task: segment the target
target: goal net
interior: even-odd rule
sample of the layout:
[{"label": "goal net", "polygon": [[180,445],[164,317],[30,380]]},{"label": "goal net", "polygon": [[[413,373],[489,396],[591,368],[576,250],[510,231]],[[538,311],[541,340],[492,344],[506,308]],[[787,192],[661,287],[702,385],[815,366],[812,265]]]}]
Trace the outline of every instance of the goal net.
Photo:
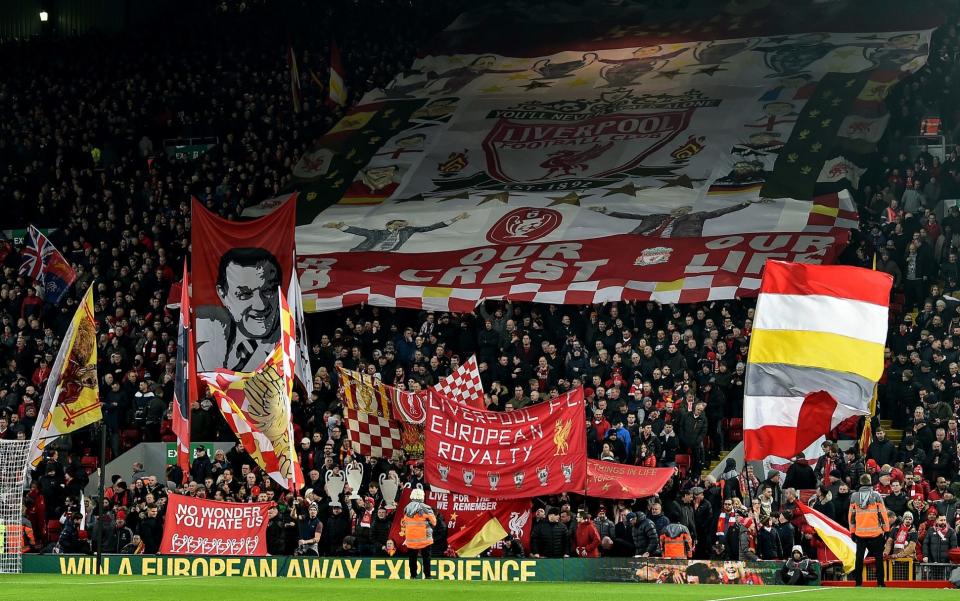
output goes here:
[{"label": "goal net", "polygon": [[23,529],[22,525],[23,509],[24,476],[30,440],[0,440],[0,574],[20,573],[22,568],[21,558],[23,537]]}]

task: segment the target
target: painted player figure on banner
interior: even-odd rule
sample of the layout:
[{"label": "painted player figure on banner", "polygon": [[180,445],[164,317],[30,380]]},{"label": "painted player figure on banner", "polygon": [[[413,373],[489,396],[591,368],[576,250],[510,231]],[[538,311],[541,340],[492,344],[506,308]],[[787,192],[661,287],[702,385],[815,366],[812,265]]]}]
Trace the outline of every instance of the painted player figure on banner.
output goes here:
[{"label": "painted player figure on banner", "polygon": [[[204,372],[222,368],[238,371],[251,371],[260,365],[275,348],[280,336],[279,286],[283,280],[279,261],[269,252],[260,248],[233,248],[220,258],[216,288],[222,307],[204,306],[197,309],[197,345],[198,371]],[[207,333],[206,339],[198,338],[203,331]]]},{"label": "painted player figure on banner", "polygon": [[469,213],[462,213],[452,218],[425,226],[415,226],[403,219],[395,219],[387,222],[385,229],[370,229],[347,225],[342,222],[331,222],[324,224],[325,228],[335,229],[364,238],[365,239],[350,250],[353,251],[377,251],[386,252],[399,250],[414,234],[433,231],[453,224],[468,217]]},{"label": "painted player figure on banner", "polygon": [[728,207],[711,211],[693,212],[691,206],[683,206],[673,210],[669,213],[643,215],[610,211],[604,207],[590,207],[591,210],[619,219],[639,220],[641,222],[630,233],[636,235],[667,238],[702,237],[705,221],[741,210],[757,202],[769,202],[764,199],[756,199]]}]

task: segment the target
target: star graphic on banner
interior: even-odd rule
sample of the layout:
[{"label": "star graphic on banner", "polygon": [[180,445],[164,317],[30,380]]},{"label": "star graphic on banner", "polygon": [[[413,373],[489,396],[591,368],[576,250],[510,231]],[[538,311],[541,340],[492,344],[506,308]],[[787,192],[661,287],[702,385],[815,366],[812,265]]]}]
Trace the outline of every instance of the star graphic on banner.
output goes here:
[{"label": "star graphic on banner", "polygon": [[608,188],[606,193],[602,196],[607,197],[616,194],[624,194],[632,196],[636,194],[637,192],[646,188],[642,186],[638,188],[632,181],[618,188]]},{"label": "star graphic on banner", "polygon": [[660,71],[656,73],[656,78],[664,77],[672,80],[675,77],[681,73],[679,69],[675,69],[671,70]]},{"label": "star graphic on banner", "polygon": [[456,522],[458,515],[455,511],[454,513],[450,514],[450,521],[452,522]]},{"label": "star graphic on banner", "polygon": [[498,85],[493,85],[486,88],[481,89],[480,91],[486,93],[494,93],[502,91],[504,89],[500,86]]},{"label": "star graphic on banner", "polygon": [[660,187],[661,189],[665,188],[678,187],[682,187],[692,189],[694,180],[692,180],[688,175],[684,174],[679,176],[672,180],[661,180],[665,185]]},{"label": "star graphic on banner", "polygon": [[590,84],[588,80],[578,77],[569,83],[568,87],[577,87]]},{"label": "star graphic on banner", "polygon": [[562,204],[574,206],[580,206],[580,201],[582,197],[575,192],[571,192],[566,195],[559,197],[548,197],[552,201],[548,207]]},{"label": "star graphic on banner", "polygon": [[449,196],[439,198],[437,202],[444,202],[457,199],[469,199],[469,191],[462,191],[456,193]]},{"label": "star graphic on banner", "polygon": [[536,80],[532,80],[525,86],[519,86],[527,90],[531,90],[539,88],[548,88],[552,86],[552,82],[544,82]]},{"label": "star graphic on banner", "polygon": [[509,191],[503,191],[499,192],[485,195],[482,196],[482,200],[479,202],[477,206],[483,205],[488,202],[494,201],[501,202],[505,204],[508,203],[509,197]]},{"label": "star graphic on banner", "polygon": [[718,65],[712,65],[714,66],[706,67],[702,68],[697,71],[697,74],[706,74],[712,77],[716,73],[720,71],[725,71],[727,70],[722,68]]}]

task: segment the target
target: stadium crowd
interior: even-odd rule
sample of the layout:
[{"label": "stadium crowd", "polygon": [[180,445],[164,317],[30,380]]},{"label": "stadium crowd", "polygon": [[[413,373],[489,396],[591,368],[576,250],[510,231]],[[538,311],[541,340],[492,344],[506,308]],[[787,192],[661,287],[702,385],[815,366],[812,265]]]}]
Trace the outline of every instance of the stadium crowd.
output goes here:
[{"label": "stadium crowd", "polygon": [[[412,486],[423,482],[422,464],[399,454],[389,459],[354,457],[346,438],[334,366],[378,373],[386,383],[408,388],[434,385],[458,361],[477,353],[489,408],[519,408],[580,385],[586,386],[589,455],[600,460],[676,468],[676,475],[656,498],[610,502],[568,495],[537,499],[530,548],[511,540],[503,552],[545,557],[686,555],[738,559],[787,559],[796,544],[812,558],[825,549],[795,508],[800,499],[843,524],[861,475],[867,474],[894,517],[885,554],[945,563],[957,542],[960,453],[960,317],[952,293],[960,288],[960,211],[951,202],[960,196],[960,162],[953,151],[941,161],[926,150],[909,159],[909,140],[925,117],[941,115],[947,130],[958,128],[958,21],[952,20],[935,35],[929,64],[891,95],[889,132],[857,191],[864,235],[851,246],[845,261],[890,272],[896,281],[887,367],[879,391],[879,415],[905,431],[902,444],[894,446],[877,423],[867,454],[829,442],[815,465],[798,456],[783,476],[775,469],[763,474],[728,459],[718,479],[704,468],[740,438],[745,364],[753,311],[749,299],[680,307],[636,302],[577,307],[485,302],[474,315],[422,313],[359,306],[308,320],[315,393],[296,398],[293,417],[307,486],[295,496],[265,479],[241,445],[194,459],[186,487],[177,472],[114,474],[103,498],[78,511],[100,434],[91,428],[60,440],[34,474],[26,504],[30,551],[89,552],[101,536],[105,552],[154,553],[159,548],[167,490],[227,501],[273,500],[267,543],[271,554],[393,555],[399,541],[389,539],[392,516],[377,485],[379,474],[392,471]],[[293,112],[282,36],[243,35],[244,44],[225,44],[226,32],[176,38],[39,40],[0,46],[0,63],[7,67],[0,88],[0,194],[6,224],[43,227],[79,273],[71,294],[61,306],[47,305],[18,270],[22,250],[8,242],[0,249],[0,438],[28,438],[61,336],[85,288],[96,285],[100,390],[111,457],[142,441],[170,441],[177,315],[165,305],[189,246],[191,195],[229,219],[250,204],[278,194],[297,158],[340,114],[325,104],[326,46],[336,33],[342,42],[351,98],[385,83],[408,63],[414,49],[455,14],[458,3],[435,1],[400,4],[362,0],[352,10],[375,4],[384,12],[357,24],[331,8],[318,51],[299,54],[304,90],[302,111]],[[355,458],[365,465],[360,501],[326,498],[322,483],[328,470],[340,470]],[[193,441],[236,441],[208,395],[192,406]],[[163,139],[215,137],[214,147],[194,160],[174,160],[163,153]],[[252,34],[257,21],[255,9],[230,25]],[[434,532],[434,553],[447,552],[442,515]],[[856,423],[835,430],[833,439],[856,439]]]}]

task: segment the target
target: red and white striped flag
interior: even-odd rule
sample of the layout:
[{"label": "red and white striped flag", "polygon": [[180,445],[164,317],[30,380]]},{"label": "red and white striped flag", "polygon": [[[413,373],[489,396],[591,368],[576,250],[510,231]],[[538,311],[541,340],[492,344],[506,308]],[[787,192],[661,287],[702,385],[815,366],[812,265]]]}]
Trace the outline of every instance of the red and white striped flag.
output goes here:
[{"label": "red and white striped flag", "polygon": [[849,417],[868,414],[870,398],[883,370],[883,355],[887,332],[889,300],[892,278],[887,274],[857,267],[816,265],[767,261],[764,270],[749,349],[744,401],[745,460],[762,460],[769,456],[792,457]]},{"label": "red and white striped flag", "polygon": [[329,92],[329,101],[338,106],[345,106],[347,103],[347,90],[345,84],[345,71],[342,64],[339,48],[335,42],[331,42],[330,55]]}]

